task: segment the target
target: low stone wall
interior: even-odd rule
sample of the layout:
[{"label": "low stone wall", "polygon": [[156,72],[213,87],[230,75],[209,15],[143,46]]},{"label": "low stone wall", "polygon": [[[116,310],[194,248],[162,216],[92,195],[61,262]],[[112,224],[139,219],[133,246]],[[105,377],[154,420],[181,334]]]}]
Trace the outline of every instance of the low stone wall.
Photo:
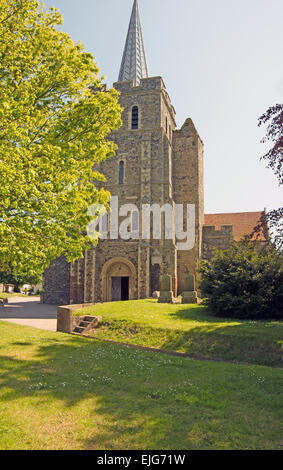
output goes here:
[{"label": "low stone wall", "polygon": [[83,317],[81,316],[73,317],[73,311],[96,305],[95,303],[90,303],[86,304],[76,304],[72,305],[60,306],[57,309],[57,331],[67,333],[72,333],[75,327],[79,324]]}]

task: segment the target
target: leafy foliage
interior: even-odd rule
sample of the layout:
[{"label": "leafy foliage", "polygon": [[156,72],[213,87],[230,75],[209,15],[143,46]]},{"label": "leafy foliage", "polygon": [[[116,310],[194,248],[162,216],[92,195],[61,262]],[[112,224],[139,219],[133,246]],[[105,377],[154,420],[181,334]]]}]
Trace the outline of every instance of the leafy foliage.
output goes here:
[{"label": "leafy foliage", "polygon": [[211,262],[203,262],[200,269],[201,275],[200,288],[204,297],[207,297],[210,308],[215,315],[233,318],[259,319],[264,318],[283,318],[283,254],[272,245],[261,245],[254,242],[244,240],[238,243],[234,242],[228,250],[222,251],[216,250]]},{"label": "leafy foliage", "polygon": [[[259,119],[258,126],[267,125],[266,135],[262,141],[264,143],[268,141],[272,141],[272,146],[266,154],[262,158],[267,162],[267,166],[272,170],[278,179],[280,186],[283,182],[283,173],[282,169],[283,163],[283,103],[270,107]],[[270,211],[266,216],[264,215],[257,228],[258,233],[266,223],[268,220],[271,229],[275,229],[274,237],[276,245],[282,248],[283,244],[283,207]]]},{"label": "leafy foliage", "polygon": [[32,284],[30,285],[41,283],[42,279],[42,274],[40,270],[37,272],[35,271],[31,274],[28,269],[27,271],[22,270],[18,273],[15,273],[12,268],[8,269],[5,273],[5,271],[1,272],[0,270],[0,283],[7,284],[14,284],[15,286],[15,291],[18,291],[20,286],[24,284]]},{"label": "leafy foliage", "polygon": [[272,235],[274,242],[278,248],[282,250],[283,246],[283,207],[276,209],[269,212],[263,213],[257,225],[252,232],[247,238],[251,239],[258,239],[262,238],[262,235],[265,234],[266,238],[270,239]]},{"label": "leafy foliage", "polygon": [[271,148],[262,158],[267,161],[268,165],[273,171],[278,178],[280,186],[283,182],[283,173],[282,169],[283,163],[283,104],[277,104],[269,108],[259,119],[259,126],[262,126],[264,124],[268,124],[266,135],[262,142],[266,142],[269,140],[274,143]]},{"label": "leafy foliage", "polygon": [[66,252],[69,261],[81,257],[90,242],[84,232],[92,217],[87,212],[90,205],[97,203],[106,204],[110,194],[95,187],[95,181],[104,181],[104,176],[92,170],[95,164],[115,154],[116,145],[108,139],[108,134],[121,126],[121,109],[118,103],[118,93],[114,90],[105,91],[93,55],[84,51],[82,44],[75,44],[67,34],[58,30],[58,25],[62,25],[62,19],[58,11],[52,7],[48,12],[34,0],[0,0],[0,218],[0,271],[11,269],[13,273],[29,272],[32,276],[45,268],[51,260]]}]

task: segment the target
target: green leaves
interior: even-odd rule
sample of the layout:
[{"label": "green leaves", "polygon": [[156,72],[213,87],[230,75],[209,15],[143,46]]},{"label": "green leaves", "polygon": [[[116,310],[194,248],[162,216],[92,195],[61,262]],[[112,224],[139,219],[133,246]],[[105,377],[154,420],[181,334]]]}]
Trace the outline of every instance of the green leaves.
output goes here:
[{"label": "green leaves", "polygon": [[[67,251],[69,260],[79,258],[90,244],[84,232],[90,220],[86,210],[94,203],[107,203],[109,194],[95,187],[95,180],[103,180],[103,176],[92,170],[95,164],[113,155],[116,147],[108,138],[110,132],[121,126],[121,109],[118,104],[118,93],[114,90],[104,91],[96,64],[92,55],[86,52],[81,44],[75,44],[67,34],[57,30],[57,26],[63,22],[58,10],[52,8],[47,13],[35,0],[0,0],[0,216],[0,266],[12,266],[17,271],[29,269],[43,270],[51,260]],[[91,92],[90,87],[94,87],[99,91]]]},{"label": "green leaves", "polygon": [[282,254],[275,246],[251,241],[242,241],[231,245],[230,249],[223,251],[216,250],[213,258],[210,263],[204,262],[201,267],[201,281],[200,288],[204,296],[208,298],[208,302],[212,310],[216,315],[234,318],[258,319],[263,318],[282,318],[283,288],[283,259]]}]

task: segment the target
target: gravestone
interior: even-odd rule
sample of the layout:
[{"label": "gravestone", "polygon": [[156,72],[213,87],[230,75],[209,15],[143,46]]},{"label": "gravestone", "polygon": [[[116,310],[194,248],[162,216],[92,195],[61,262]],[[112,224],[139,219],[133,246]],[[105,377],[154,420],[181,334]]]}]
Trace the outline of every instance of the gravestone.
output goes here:
[{"label": "gravestone", "polygon": [[172,284],[172,277],[168,275],[163,275],[161,279],[161,291],[158,300],[159,303],[173,303],[174,295],[173,297]]},{"label": "gravestone", "polygon": [[195,288],[195,276],[191,274],[187,274],[184,279],[184,291],[182,294],[182,303],[185,304],[194,304],[199,302]]},{"label": "gravestone", "polygon": [[4,292],[7,293],[14,293],[14,287],[16,287],[12,284],[4,284]]}]

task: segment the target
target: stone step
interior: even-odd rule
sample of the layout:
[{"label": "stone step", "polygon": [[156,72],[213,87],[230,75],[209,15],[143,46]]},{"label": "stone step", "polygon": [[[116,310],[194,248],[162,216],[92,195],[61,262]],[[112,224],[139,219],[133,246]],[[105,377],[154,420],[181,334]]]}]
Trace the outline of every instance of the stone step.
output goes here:
[{"label": "stone step", "polygon": [[97,318],[93,316],[85,316],[83,320],[84,321],[91,322],[95,320]]},{"label": "stone step", "polygon": [[84,317],[83,317],[79,324],[74,328],[72,332],[73,334],[82,335],[87,335],[92,329],[96,328],[98,324],[102,319],[102,317],[86,316]]},{"label": "stone step", "polygon": [[77,326],[85,328],[89,326],[91,323],[92,322],[86,321],[81,321],[79,325]]},{"label": "stone step", "polygon": [[85,329],[86,328],[78,326],[72,331],[75,333],[82,333]]}]

